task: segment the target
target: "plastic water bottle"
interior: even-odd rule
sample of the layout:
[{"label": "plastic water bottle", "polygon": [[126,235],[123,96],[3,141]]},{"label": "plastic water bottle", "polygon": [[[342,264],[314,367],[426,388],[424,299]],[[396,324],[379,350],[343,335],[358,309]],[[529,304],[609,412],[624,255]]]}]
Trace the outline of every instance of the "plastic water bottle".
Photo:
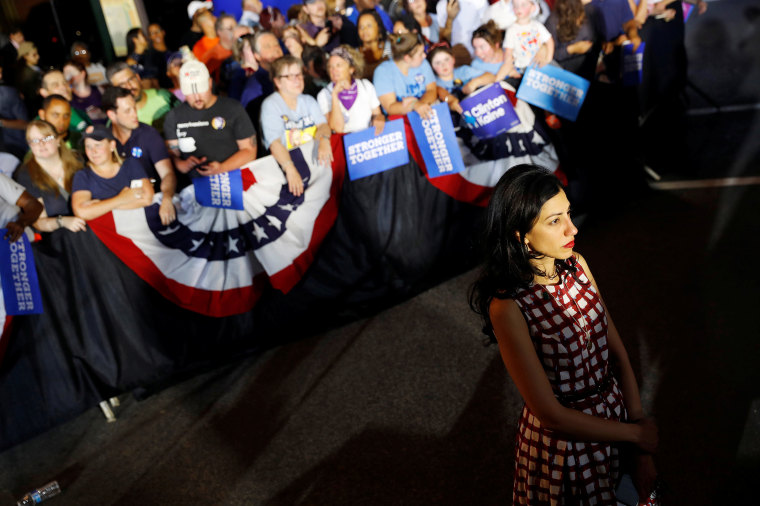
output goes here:
[{"label": "plastic water bottle", "polygon": [[61,493],[61,489],[57,481],[53,481],[48,483],[36,490],[29,492],[17,502],[17,506],[23,506],[37,504],[42,502]]}]

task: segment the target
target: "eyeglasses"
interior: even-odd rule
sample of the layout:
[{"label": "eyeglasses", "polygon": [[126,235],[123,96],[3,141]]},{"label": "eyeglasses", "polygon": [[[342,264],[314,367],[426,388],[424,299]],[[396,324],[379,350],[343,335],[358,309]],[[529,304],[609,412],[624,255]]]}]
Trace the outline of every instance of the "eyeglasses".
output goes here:
[{"label": "eyeglasses", "polygon": [[123,88],[126,87],[127,83],[133,82],[139,82],[139,78],[137,74],[132,74],[130,77],[117,83],[114,83],[114,86]]},{"label": "eyeglasses", "polygon": [[45,137],[37,139],[29,139],[28,142],[31,145],[45,144],[53,141],[57,137],[54,135],[50,135]]},{"label": "eyeglasses", "polygon": [[79,55],[83,55],[87,54],[87,50],[81,49],[83,50],[74,51],[74,55],[78,56]]},{"label": "eyeglasses", "polygon": [[284,74],[277,77],[281,78],[294,80],[298,79],[302,79],[304,77],[303,73],[295,73],[293,74]]}]

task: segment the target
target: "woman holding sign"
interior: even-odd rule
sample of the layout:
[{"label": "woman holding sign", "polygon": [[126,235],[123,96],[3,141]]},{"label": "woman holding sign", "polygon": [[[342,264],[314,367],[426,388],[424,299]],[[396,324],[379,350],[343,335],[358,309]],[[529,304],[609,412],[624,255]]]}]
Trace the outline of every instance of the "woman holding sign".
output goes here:
[{"label": "woman holding sign", "polygon": [[154,193],[152,182],[147,178],[140,162],[132,157],[122,161],[116,149],[116,143],[110,129],[102,125],[96,125],[87,127],[83,134],[84,149],[88,160],[86,167],[75,174],[72,186],[71,204],[75,215],[87,221],[95,219],[115,209],[133,209],[149,206],[152,202]]},{"label": "woman holding sign", "polygon": [[303,94],[304,86],[303,61],[291,55],[287,55],[279,58],[272,63],[271,71],[276,91],[265,99],[261,108],[262,128],[263,141],[284,172],[288,183],[289,190],[296,196],[303,194],[304,188],[303,180],[290,156],[289,150],[316,139],[318,146],[318,159],[320,164],[329,165],[332,161],[331,132],[326,119],[321,111],[317,102],[313,97]]},{"label": "woman holding sign", "polygon": [[376,136],[380,134],[384,127],[385,119],[380,107],[380,103],[372,83],[365,79],[356,79],[362,74],[364,61],[360,53],[356,50],[346,45],[341,45],[333,50],[330,55],[327,66],[331,81],[326,88],[321,90],[317,98],[322,113],[326,115],[330,128],[337,133],[346,133],[359,131],[374,125]]},{"label": "woman holding sign", "polygon": [[635,376],[623,344],[584,258],[574,250],[576,230],[570,216],[570,205],[558,179],[546,169],[531,165],[519,165],[509,170],[496,185],[487,210],[485,238],[486,263],[470,294],[471,307],[484,318],[484,332],[497,341],[505,366],[525,401],[518,427],[513,495],[513,504],[616,504],[616,489],[621,479],[622,449],[635,450],[635,484],[641,498],[653,491],[655,469],[651,453],[657,449],[658,437],[656,423],[644,414]]},{"label": "woman holding sign", "polygon": [[439,100],[448,104],[451,111],[462,114],[462,109],[459,105],[459,101],[479,88],[494,82],[495,76],[489,72],[477,70],[467,64],[455,68],[455,60],[453,52],[447,45],[442,45],[433,48],[428,54],[428,59],[436,75],[437,91]]},{"label": "woman holding sign", "polygon": [[416,34],[406,33],[393,36],[391,42],[394,61],[387,61],[382,63],[375,69],[373,82],[381,104],[388,115],[404,115],[412,111],[418,112],[425,119],[432,114],[431,105],[435,103],[437,99],[435,76],[430,65],[425,58],[424,44]]}]

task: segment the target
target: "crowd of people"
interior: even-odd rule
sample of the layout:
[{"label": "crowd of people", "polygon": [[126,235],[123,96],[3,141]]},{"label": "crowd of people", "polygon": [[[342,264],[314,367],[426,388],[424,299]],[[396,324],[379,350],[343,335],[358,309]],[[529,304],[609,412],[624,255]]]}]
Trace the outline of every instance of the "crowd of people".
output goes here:
[{"label": "crowd of people", "polygon": [[[320,160],[327,163],[330,133],[354,132],[373,125],[380,134],[386,116],[416,112],[426,117],[435,103],[446,102],[454,115],[461,112],[460,100],[484,85],[504,81],[516,89],[528,65],[557,65],[592,80],[614,83],[620,80],[619,49],[624,44],[640,45],[638,30],[650,16],[667,21],[675,16],[669,1],[636,3],[626,0],[556,0],[550,5],[541,0],[443,0],[432,5],[421,0],[405,0],[389,14],[377,0],[357,0],[352,6],[341,0],[308,0],[292,5],[286,15],[258,0],[244,0],[240,20],[226,13],[215,16],[211,1],[191,1],[186,8],[191,26],[175,48],[166,43],[164,29],[157,23],[131,29],[126,35],[127,57],[108,66],[92,61],[88,45],[78,40],[70,47],[70,59],[54,67],[40,69],[38,48],[17,27],[11,30],[0,61],[0,143],[2,170],[48,206],[34,226],[39,231],[51,231],[50,215],[63,217],[56,223],[71,229],[83,229],[81,221],[69,228],[67,217],[89,219],[100,214],[89,207],[112,210],[122,204],[103,206],[104,199],[115,198],[126,186],[140,201],[148,205],[148,186],[163,193],[162,220],[172,219],[171,196],[190,178],[234,169],[270,151],[277,158],[295,195],[304,190],[287,151],[314,138],[320,145]],[[148,180],[143,193],[127,186],[132,179]],[[113,156],[98,161],[96,141]],[[546,112],[545,122],[556,129],[560,120]],[[107,191],[85,193],[84,181]]]},{"label": "crowd of people", "polygon": [[[41,233],[64,229],[74,232],[86,230],[87,222],[117,209],[134,209],[151,205],[160,191],[159,216],[164,226],[178,219],[173,197],[194,178],[229,172],[270,152],[282,170],[290,193],[300,197],[308,184],[298,172],[289,151],[313,140],[319,164],[332,162],[331,136],[371,128],[381,134],[387,117],[415,113],[428,118],[435,103],[446,103],[459,127],[462,98],[496,81],[514,92],[530,65],[556,65],[591,81],[620,86],[622,46],[642,44],[639,29],[651,18],[667,24],[677,15],[671,1],[593,0],[497,0],[489,5],[488,0],[405,0],[390,13],[376,0],[304,0],[283,13],[256,0],[243,0],[240,19],[224,13],[215,16],[211,1],[190,1],[187,7],[190,29],[173,48],[159,23],[134,28],[126,34],[127,57],[108,66],[93,61],[86,43],[76,42],[70,47],[70,59],[53,68],[40,69],[38,48],[14,28],[0,54],[0,226],[8,228],[7,238],[14,241],[29,227]],[[598,366],[589,382],[615,392],[612,413],[594,413],[606,422],[563,411],[557,426],[572,439],[558,438],[534,455],[536,437],[554,437],[534,416],[558,410],[544,377],[535,372],[552,368],[537,363],[521,313],[537,301],[564,297],[552,281],[560,275],[577,292],[588,292],[591,303],[603,308],[584,260],[570,254],[576,230],[569,219],[565,194],[553,176],[523,168],[511,176],[516,182],[526,170],[549,188],[509,239],[523,262],[523,278],[482,289],[480,311],[505,352],[505,361],[529,405],[521,420],[515,499],[519,504],[548,497],[560,502],[569,491],[606,503],[619,465],[608,444],[593,444],[574,455],[570,450],[573,436],[586,438],[595,430],[606,434],[604,441],[633,441],[645,452],[656,447],[656,428],[643,417],[633,374],[613,325],[583,353],[607,366],[607,347],[623,367],[621,386]],[[560,445],[567,457],[592,458],[604,450],[603,469],[593,468],[594,480],[569,474],[558,484],[552,471],[534,469]],[[556,200],[568,243],[556,254],[535,256],[544,249],[542,226],[545,205]],[[605,315],[603,311],[571,330],[585,347]],[[536,108],[536,117],[552,129],[572,125]],[[501,216],[519,200],[492,205],[489,213]],[[648,457],[642,459],[646,485],[650,486],[654,467]],[[516,355],[533,364],[527,369],[515,362]],[[588,462],[580,462],[577,472],[585,472]],[[508,180],[496,192],[510,189]]]}]

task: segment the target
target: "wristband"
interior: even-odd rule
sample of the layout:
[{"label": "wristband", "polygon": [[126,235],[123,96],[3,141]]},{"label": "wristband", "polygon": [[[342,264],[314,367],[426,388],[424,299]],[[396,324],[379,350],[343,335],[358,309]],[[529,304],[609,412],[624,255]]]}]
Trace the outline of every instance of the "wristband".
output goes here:
[{"label": "wristband", "polygon": [[58,228],[59,229],[63,227],[63,226],[62,222],[63,218],[60,214],[56,217],[56,221]]}]

